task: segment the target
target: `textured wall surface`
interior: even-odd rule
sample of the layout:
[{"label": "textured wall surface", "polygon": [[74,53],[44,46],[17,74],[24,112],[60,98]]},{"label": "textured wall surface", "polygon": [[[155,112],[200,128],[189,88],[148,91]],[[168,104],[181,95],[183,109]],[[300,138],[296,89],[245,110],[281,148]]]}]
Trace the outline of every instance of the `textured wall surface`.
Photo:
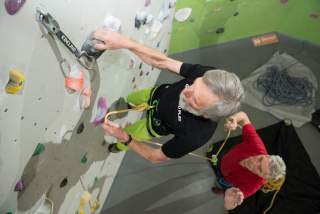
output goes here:
[{"label": "textured wall surface", "polygon": [[[177,4],[177,9],[188,7],[193,9],[189,18],[183,22],[174,21],[172,39],[171,45],[169,50],[171,54],[230,41],[275,31],[292,37],[309,41],[316,44],[320,44],[320,5],[318,0],[300,1],[302,0],[180,0]],[[223,27],[224,33],[217,33],[217,29],[220,32]]]},{"label": "textured wall surface", "polygon": [[[159,71],[146,64],[127,51],[123,50],[105,52],[98,60],[92,72],[82,68],[86,84],[91,83],[91,104],[86,110],[81,110],[79,106],[80,92],[69,93],[65,87],[63,75],[56,56],[57,52],[49,42],[48,37],[36,21],[36,8],[41,8],[51,14],[59,23],[61,29],[79,49],[92,30],[102,25],[106,16],[113,15],[122,21],[121,31],[129,37],[165,52],[168,50],[174,7],[168,7],[169,1],[165,0],[151,1],[137,0],[133,1],[123,0],[100,0],[96,1],[80,0],[59,0],[55,1],[45,0],[32,0],[25,3],[15,15],[9,15],[4,7],[0,6],[0,31],[1,35],[0,66],[0,178],[0,213],[50,213],[52,200],[54,206],[53,213],[69,214],[78,212],[80,197],[84,191],[89,191],[92,195],[91,204],[96,200],[104,202],[124,154],[108,154],[107,147],[104,143],[104,134],[100,127],[94,127],[91,122],[97,113],[97,104],[98,98],[104,96],[110,108],[122,107],[117,101],[120,97],[124,97],[133,90],[153,86],[158,76]],[[7,94],[4,89],[9,77],[9,70],[14,68],[19,69],[25,77],[24,89],[17,94]],[[154,21],[139,28],[135,28],[135,16],[138,11],[153,15]],[[74,56],[57,41],[57,47],[61,55],[71,66],[77,63]],[[137,113],[131,113],[124,117],[116,120],[123,125],[129,122],[133,122],[141,116]],[[152,35],[151,26],[158,18],[163,26],[157,34]],[[15,185],[20,179],[25,184],[21,192],[14,192]],[[161,12],[168,12],[168,16],[165,20],[161,16]],[[84,213],[89,213],[90,205],[86,204]],[[5,1],[0,1],[3,6]]]}]

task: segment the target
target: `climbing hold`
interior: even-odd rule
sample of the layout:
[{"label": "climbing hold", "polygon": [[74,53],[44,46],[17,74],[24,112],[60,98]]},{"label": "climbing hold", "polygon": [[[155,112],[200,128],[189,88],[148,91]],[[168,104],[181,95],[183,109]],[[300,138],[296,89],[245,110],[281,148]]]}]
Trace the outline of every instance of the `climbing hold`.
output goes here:
[{"label": "climbing hold", "polygon": [[234,16],[238,16],[239,14],[239,12],[236,12],[232,15]]},{"label": "climbing hold", "polygon": [[175,14],[175,19],[180,22],[182,22],[186,21],[191,14],[192,10],[192,8],[181,8],[183,9],[179,9]]},{"label": "climbing hold", "polygon": [[78,126],[77,130],[77,134],[81,134],[83,132],[84,128],[85,128],[84,123],[82,123]]},{"label": "climbing hold", "polygon": [[5,5],[6,11],[9,13],[7,14],[13,15],[18,12],[25,2],[25,0],[5,0]]},{"label": "climbing hold", "polygon": [[129,69],[133,69],[135,66],[135,61],[132,57],[129,61],[128,69],[129,67]]},{"label": "climbing hold", "polygon": [[81,159],[81,163],[83,164],[87,163],[87,159],[88,161],[87,157],[87,153],[85,153]]},{"label": "climbing hold", "polygon": [[108,28],[115,32],[119,32],[122,24],[120,19],[114,16],[110,15],[109,15],[105,18],[104,23],[104,27]]},{"label": "climbing hold", "polygon": [[139,66],[139,69],[143,69],[142,68],[143,63],[141,62]]},{"label": "climbing hold", "polygon": [[155,19],[152,23],[151,27],[150,28],[150,38],[152,39],[156,37],[160,31],[162,27],[162,23],[160,21],[156,20]]},{"label": "climbing hold", "polygon": [[91,204],[90,209],[90,211],[93,213],[94,212],[100,208],[100,202],[97,200],[96,200]]},{"label": "climbing hold", "polygon": [[140,29],[141,26],[145,24],[146,24],[147,20],[147,16],[148,16],[147,12],[143,11],[139,11],[136,13],[135,20],[135,28]]},{"label": "climbing hold", "polygon": [[167,53],[167,49],[164,49],[163,53],[164,52],[165,55]]},{"label": "climbing hold", "polygon": [[310,14],[309,12],[309,17],[313,19],[318,19],[320,15],[318,14],[320,13],[312,12]]},{"label": "climbing hold", "polygon": [[146,75],[147,77],[149,74],[149,72],[147,72]]},{"label": "climbing hold", "polygon": [[80,67],[75,64],[75,65],[72,66],[71,69],[70,73],[65,77],[65,87],[68,89],[75,91],[79,91],[83,89],[84,81],[84,74]]},{"label": "climbing hold", "polygon": [[139,76],[142,76],[143,75],[143,71],[141,70],[139,74]]},{"label": "climbing hold", "polygon": [[157,48],[161,47],[160,46],[160,42],[161,41],[157,42],[156,47]]},{"label": "climbing hold", "polygon": [[144,6],[146,7],[150,5],[151,4],[151,0],[145,0]]},{"label": "climbing hold", "polygon": [[288,2],[288,0],[280,0],[280,3],[283,4],[287,4]]},{"label": "climbing hold", "polygon": [[11,69],[9,73],[9,81],[6,86],[5,89],[7,93],[11,94],[15,94],[23,89],[23,87],[25,79],[24,74],[20,71],[16,69]]},{"label": "climbing hold", "polygon": [[6,212],[6,214],[13,214],[13,212]]},{"label": "climbing hold", "polygon": [[85,87],[82,91],[79,98],[80,109],[82,110],[88,108],[90,106],[91,98],[91,86],[87,86],[89,87]]},{"label": "climbing hold", "polygon": [[90,200],[91,198],[91,194],[87,191],[86,191],[81,195],[80,200],[80,206],[82,207],[86,205]]},{"label": "climbing hold", "polygon": [[135,81],[135,77],[133,77],[132,82],[133,84]]},{"label": "climbing hold", "polygon": [[105,98],[104,97],[100,97],[98,101],[97,108],[97,112],[95,118],[92,123],[93,123],[94,126],[98,126],[100,124],[104,122],[104,118],[107,112],[107,102]]},{"label": "climbing hold", "polygon": [[21,180],[19,180],[16,184],[14,190],[15,192],[19,192],[23,190],[25,186],[24,185],[23,181]]},{"label": "climbing hold", "polygon": [[62,188],[67,185],[68,182],[68,178],[66,176],[61,182],[60,184],[60,188]]},{"label": "climbing hold", "polygon": [[217,29],[216,32],[218,34],[224,33],[224,31],[225,31],[223,27],[221,27]]},{"label": "climbing hold", "polygon": [[36,149],[35,147],[35,151],[34,151],[32,156],[35,156],[41,154],[45,149],[45,148],[44,144],[38,143]]}]

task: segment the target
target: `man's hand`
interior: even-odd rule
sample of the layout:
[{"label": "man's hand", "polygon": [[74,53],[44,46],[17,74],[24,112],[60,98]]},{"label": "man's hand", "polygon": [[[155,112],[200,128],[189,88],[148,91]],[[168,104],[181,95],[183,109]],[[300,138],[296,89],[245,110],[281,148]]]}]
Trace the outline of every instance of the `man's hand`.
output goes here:
[{"label": "man's hand", "polygon": [[118,124],[108,120],[107,120],[101,125],[105,132],[105,133],[110,135],[116,138],[122,142],[126,142],[129,138],[128,134],[124,131],[123,130]]},{"label": "man's hand", "polygon": [[94,44],[94,48],[98,49],[99,50],[106,50],[104,49],[112,50],[124,48],[130,48],[131,40],[121,34],[117,32],[115,32],[108,28],[99,28],[93,33],[92,37]]},{"label": "man's hand", "polygon": [[245,125],[246,124],[250,123],[250,121],[246,113],[242,112],[238,112],[228,117],[225,122],[224,127],[225,129],[233,131],[236,130],[236,129],[239,125],[240,127]]},{"label": "man's hand", "polygon": [[225,193],[224,201],[224,205],[225,209],[230,210],[235,208],[241,204],[243,202],[244,196],[240,189],[238,188],[233,187],[228,189],[227,189]]}]

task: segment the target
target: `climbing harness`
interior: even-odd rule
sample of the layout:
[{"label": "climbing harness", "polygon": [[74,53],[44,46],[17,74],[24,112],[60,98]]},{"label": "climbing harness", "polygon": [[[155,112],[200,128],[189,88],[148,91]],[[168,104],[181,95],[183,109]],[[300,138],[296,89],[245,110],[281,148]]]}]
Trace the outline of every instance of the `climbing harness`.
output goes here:
[{"label": "climbing harness", "polygon": [[[54,19],[50,13],[45,13],[38,8],[36,12],[36,20],[46,29],[48,33],[52,38],[54,41],[54,37],[58,38],[61,43],[75,56],[80,64],[85,68],[89,70],[93,70],[94,69],[95,59],[94,57],[90,56],[84,51],[79,51],[76,47],[71,41],[61,30],[58,22]],[[61,68],[66,62],[66,60],[60,57],[59,61]]]}]

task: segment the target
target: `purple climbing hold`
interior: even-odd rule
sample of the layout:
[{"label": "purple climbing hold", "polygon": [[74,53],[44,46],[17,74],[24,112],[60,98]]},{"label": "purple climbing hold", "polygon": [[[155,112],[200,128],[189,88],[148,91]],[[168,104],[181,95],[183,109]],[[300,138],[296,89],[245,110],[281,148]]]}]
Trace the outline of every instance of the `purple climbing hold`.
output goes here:
[{"label": "purple climbing hold", "polygon": [[5,0],[5,7],[7,11],[10,15],[13,15],[18,12],[25,2],[25,0]]},{"label": "purple climbing hold", "polygon": [[14,190],[15,192],[19,192],[23,190],[24,188],[24,184],[22,180],[19,180],[16,184]]},{"label": "purple climbing hold", "polygon": [[94,126],[98,126],[100,124],[104,122],[104,118],[107,112],[107,102],[105,98],[104,97],[100,97],[98,101],[97,107],[97,111],[96,116],[93,122],[92,122]]},{"label": "purple climbing hold", "polygon": [[145,2],[144,6],[146,7],[150,5],[151,4],[151,0],[145,0]]},{"label": "purple climbing hold", "polygon": [[287,4],[288,2],[288,0],[280,0],[281,4]]}]

